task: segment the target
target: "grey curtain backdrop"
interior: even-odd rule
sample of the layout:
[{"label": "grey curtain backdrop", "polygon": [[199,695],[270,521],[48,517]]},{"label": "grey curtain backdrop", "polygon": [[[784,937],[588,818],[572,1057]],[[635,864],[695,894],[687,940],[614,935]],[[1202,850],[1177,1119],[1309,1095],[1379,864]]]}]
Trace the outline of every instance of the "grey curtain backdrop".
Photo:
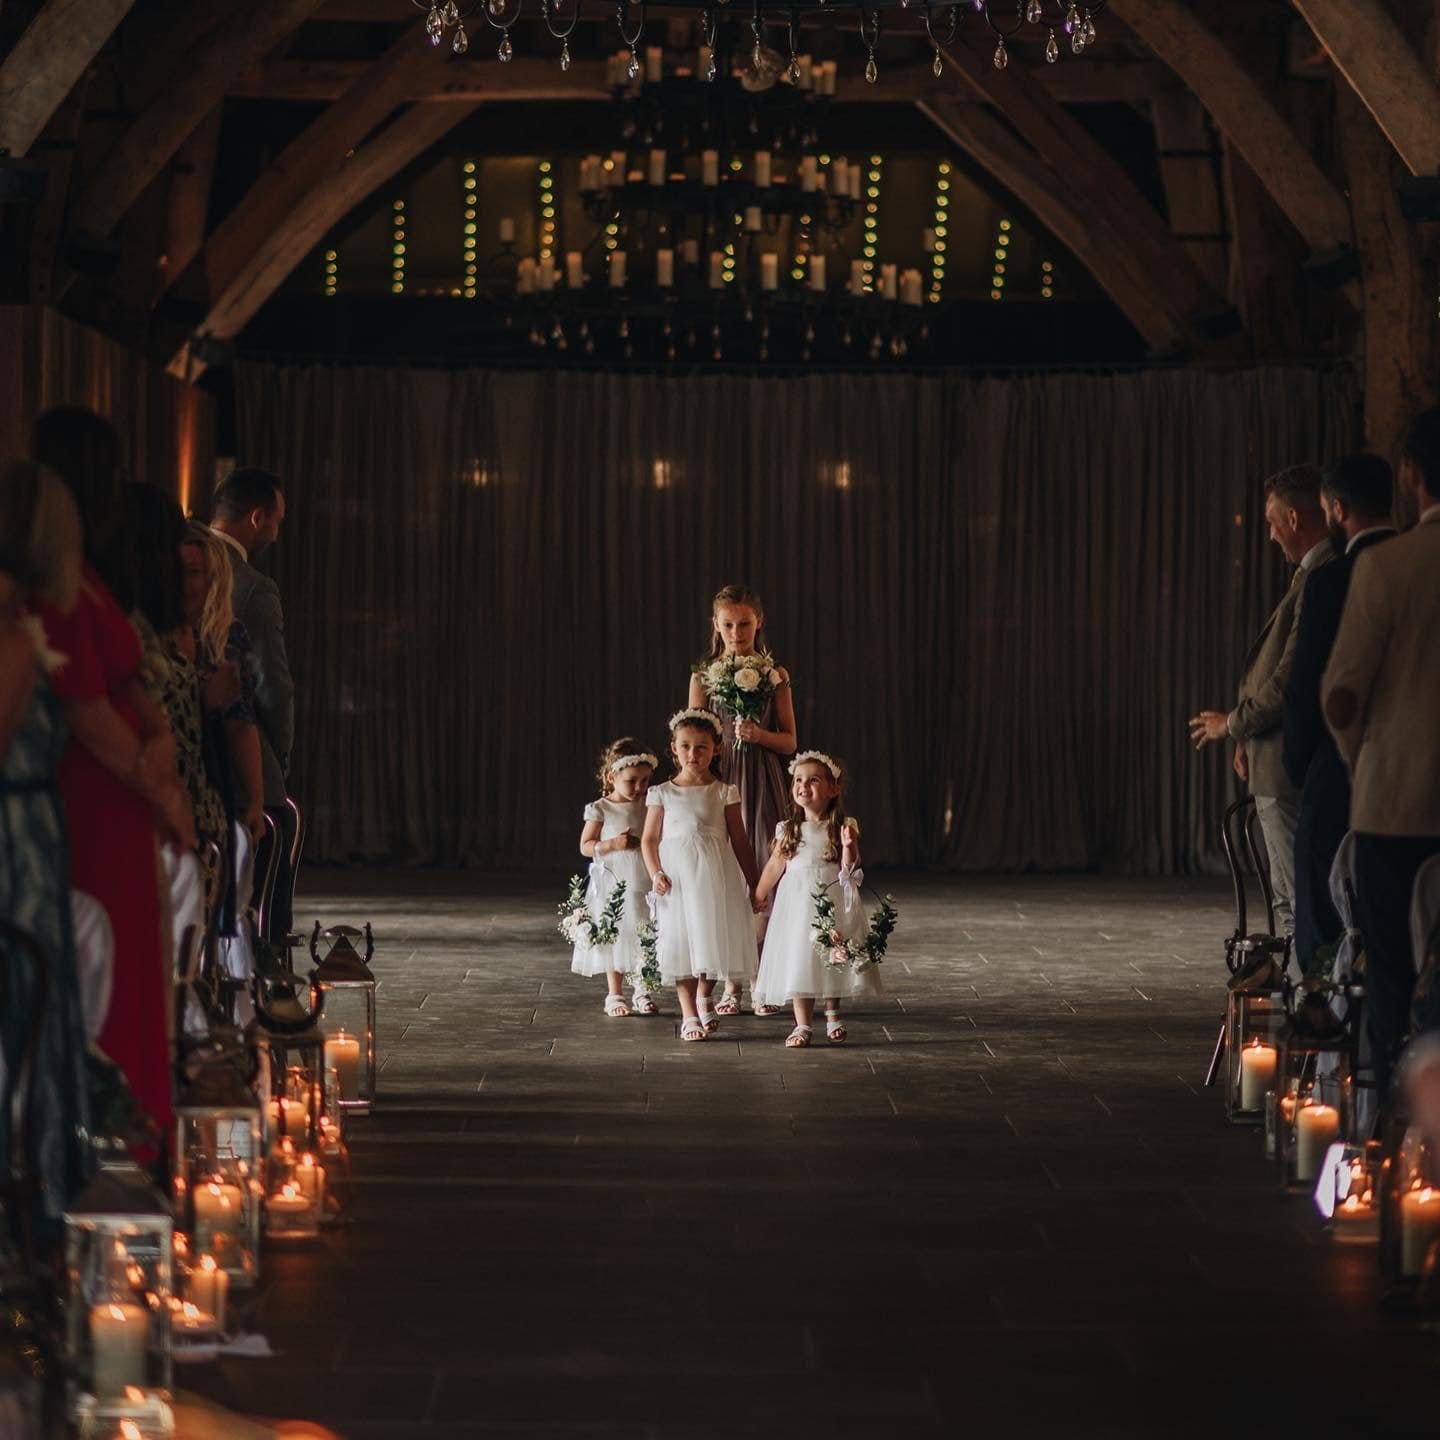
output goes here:
[{"label": "grey curtain backdrop", "polygon": [[800,741],[846,758],[870,861],[980,869],[1088,867],[1161,874],[1216,867],[1216,820],[1236,785],[1218,746],[1199,758],[1187,746],[1185,719],[1201,706],[1229,706],[1246,646],[1285,580],[1260,514],[1263,476],[1285,464],[1334,456],[1351,444],[1356,398],[1347,374],[1281,370],[980,378],[829,374],[783,378],[389,370],[248,364],[237,369],[239,457],[285,477],[291,515],[272,561],[284,597],[300,712],[292,788],[308,811],[310,857],[501,864],[573,863],[596,752],[614,736],[633,732],[661,750],[667,714],[684,703],[690,664],[707,645],[709,596],[727,581],[746,581],[765,597],[769,643],[793,675]]}]

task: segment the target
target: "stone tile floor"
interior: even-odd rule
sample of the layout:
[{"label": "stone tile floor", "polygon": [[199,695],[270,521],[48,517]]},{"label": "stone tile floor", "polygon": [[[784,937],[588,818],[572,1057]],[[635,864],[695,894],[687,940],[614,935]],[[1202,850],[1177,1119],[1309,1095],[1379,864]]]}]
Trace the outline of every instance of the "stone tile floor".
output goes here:
[{"label": "stone tile floor", "polygon": [[677,1042],[673,996],[657,1018],[605,1019],[601,983],[574,978],[552,920],[563,877],[310,870],[296,923],[374,923],[380,1010],[381,1104],[353,1128],[348,1223],[315,1251],[272,1256],[252,1317],[280,1358],[185,1367],[181,1383],[244,1411],[309,1417],[354,1440],[492,1437],[709,1440],[735,1436],[1182,1435],[1413,1435],[1440,1431],[1440,1337],[1380,1310],[1372,1252],[1328,1245],[1309,1202],[1281,1195],[1254,1134],[1225,1124],[1218,1094],[1200,1089],[1220,1006],[1227,894],[1210,881],[1150,883],[1096,878],[888,878],[902,915],[885,970],[886,1000],[853,1015],[848,1045],[785,1051],[786,1018],[731,1020],[703,1047]]}]

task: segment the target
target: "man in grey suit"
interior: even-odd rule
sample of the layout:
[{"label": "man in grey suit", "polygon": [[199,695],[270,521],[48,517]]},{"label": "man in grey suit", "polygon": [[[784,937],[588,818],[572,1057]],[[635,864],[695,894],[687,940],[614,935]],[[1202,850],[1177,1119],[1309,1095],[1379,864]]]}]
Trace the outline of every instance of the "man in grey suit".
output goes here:
[{"label": "man in grey suit", "polygon": [[[232,598],[235,618],[243,624],[251,640],[256,668],[255,708],[261,748],[265,810],[275,824],[281,845],[281,864],[270,938],[282,937],[289,928],[288,900],[293,883],[287,858],[294,829],[294,816],[286,805],[286,782],[294,734],[294,689],[286,652],[283,611],[276,582],[256,569],[253,562],[278,536],[285,517],[285,496],[277,476],[257,468],[239,468],[223,481],[214,492],[212,528],[231,550]],[[266,856],[257,857],[257,873],[264,874]]]},{"label": "man in grey suit", "polygon": [[1321,473],[1314,465],[1299,465],[1280,472],[1265,482],[1265,514],[1270,536],[1296,570],[1288,588],[1248,651],[1236,706],[1230,711],[1203,710],[1190,720],[1191,738],[1197,749],[1228,737],[1236,742],[1234,769],[1254,795],[1267,853],[1277,924],[1284,935],[1294,934],[1295,840],[1300,794],[1286,774],[1283,759],[1284,694],[1294,661],[1298,618],[1308,575],[1334,556],[1320,499]]}]

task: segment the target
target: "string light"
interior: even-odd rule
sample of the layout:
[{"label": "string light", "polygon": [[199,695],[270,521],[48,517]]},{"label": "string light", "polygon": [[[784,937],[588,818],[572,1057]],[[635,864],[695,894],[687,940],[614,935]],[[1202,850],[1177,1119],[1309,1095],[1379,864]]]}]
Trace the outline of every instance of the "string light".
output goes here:
[{"label": "string light", "polygon": [[1042,284],[1041,293],[1043,298],[1052,299],[1054,294],[1053,283],[1053,263],[1047,260],[1042,263]]},{"label": "string light", "polygon": [[934,248],[931,265],[930,301],[937,304],[940,300],[943,288],[948,244],[948,216],[951,164],[943,158],[937,165],[934,218]]},{"label": "string light", "polygon": [[879,204],[883,179],[883,155],[872,153],[867,174],[866,209],[862,230],[863,284],[866,293],[872,293],[874,288],[875,259],[878,247],[878,224]]},{"label": "string light", "polygon": [[1006,282],[1006,259],[1011,239],[1012,222],[1007,218],[1002,218],[999,222],[993,249],[995,257],[992,273],[991,300],[997,301],[1002,299]]},{"label": "string light", "polygon": [[333,297],[337,294],[338,280],[338,255],[335,249],[326,250],[324,257],[325,265],[325,273],[324,294],[328,297]]},{"label": "string light", "polygon": [[[540,232],[539,241],[539,259],[553,258],[556,248],[556,209],[552,161],[539,161]],[[610,244],[609,249],[616,248]]]},{"label": "string light", "polygon": [[476,191],[477,187],[476,162],[473,158],[463,161],[463,195],[464,201],[462,239],[463,268],[464,274],[463,293],[466,299],[475,299],[478,268],[477,261]]},{"label": "string light", "polygon": [[404,293],[405,287],[406,252],[406,207],[404,199],[397,199],[392,204],[392,293],[398,295]]}]

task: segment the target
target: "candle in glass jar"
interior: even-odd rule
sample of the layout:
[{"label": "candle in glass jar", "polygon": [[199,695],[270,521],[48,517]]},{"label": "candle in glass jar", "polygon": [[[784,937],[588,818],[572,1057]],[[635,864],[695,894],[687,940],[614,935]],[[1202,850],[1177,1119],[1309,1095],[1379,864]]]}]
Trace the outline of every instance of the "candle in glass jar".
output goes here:
[{"label": "candle in glass jar", "polygon": [[238,1238],[242,1224],[242,1192],[238,1186],[222,1181],[213,1181],[199,1186],[194,1195],[195,1227],[195,1246],[198,1251],[215,1250]]},{"label": "candle in glass jar", "polygon": [[1339,1112],[1335,1107],[1320,1103],[1312,1103],[1301,1108],[1296,1115],[1296,1180],[1311,1181],[1317,1177],[1326,1152],[1338,1134],[1340,1126]]},{"label": "candle in glass jar", "polygon": [[225,1327],[225,1314],[229,1284],[229,1275],[221,1268],[213,1255],[207,1254],[201,1256],[197,1266],[190,1271],[187,1286],[188,1297],[199,1309],[214,1317],[215,1328],[223,1331]]},{"label": "candle in glass jar", "polygon": [[1262,1107],[1265,1095],[1273,1085],[1278,1065],[1278,1053],[1277,1048],[1257,1040],[1242,1049],[1240,1055],[1240,1089],[1239,1106],[1242,1111],[1257,1111]]},{"label": "candle in glass jar", "polygon": [[325,1172],[324,1168],[318,1165],[314,1155],[307,1152],[300,1156],[295,1171],[295,1183],[300,1193],[312,1201],[323,1195]]},{"label": "candle in glass jar", "polygon": [[768,188],[772,182],[772,157],[770,151],[755,151],[754,160],[754,184],[761,188]]},{"label": "candle in glass jar", "polygon": [[266,1202],[267,1214],[272,1223],[272,1228],[283,1229],[298,1221],[308,1221],[312,1208],[312,1202],[300,1192],[296,1185],[287,1182],[279,1192],[267,1196]]},{"label": "candle in glass jar", "polygon": [[658,286],[669,289],[674,283],[674,253],[672,249],[662,248],[657,251],[656,260],[656,277]]},{"label": "candle in glass jar", "polygon": [[1418,1277],[1425,1273],[1426,1261],[1431,1248],[1440,1236],[1440,1191],[1428,1186],[1410,1190],[1401,1197],[1401,1274],[1408,1277]]},{"label": "candle in glass jar", "polygon": [[[332,1067],[338,1072],[341,1099],[349,1102],[359,1098],[360,1041],[342,1029],[326,1038],[324,1048],[324,1060],[327,1068]],[[614,261],[617,254],[621,259],[621,279],[619,283],[623,284],[624,265],[623,258],[624,252],[613,252],[612,257],[612,284],[617,283],[614,279]]]},{"label": "candle in glass jar", "polygon": [[147,1380],[145,1358],[149,1323],[146,1310],[135,1304],[101,1303],[90,1310],[90,1330],[92,1357],[92,1383],[95,1394],[104,1398],[123,1394],[127,1386],[143,1386]]},{"label": "candle in glass jar", "polygon": [[775,291],[778,287],[778,256],[772,253],[760,256],[761,278],[762,289],[768,291]]}]

